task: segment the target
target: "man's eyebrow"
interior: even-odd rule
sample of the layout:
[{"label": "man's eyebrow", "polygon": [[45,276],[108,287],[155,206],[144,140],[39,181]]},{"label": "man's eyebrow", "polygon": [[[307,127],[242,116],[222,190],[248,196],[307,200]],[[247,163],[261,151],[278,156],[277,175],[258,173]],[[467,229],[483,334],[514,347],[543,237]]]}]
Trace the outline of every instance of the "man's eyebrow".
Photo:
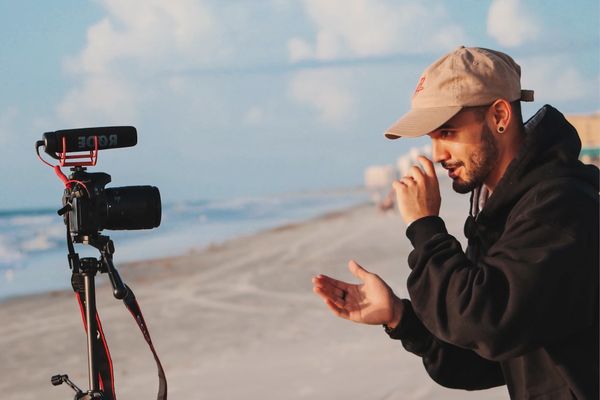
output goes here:
[{"label": "man's eyebrow", "polygon": [[447,130],[451,130],[456,128],[451,124],[449,123],[446,123],[442,125],[429,133],[427,134],[430,135],[435,134],[439,132],[440,131]]},{"label": "man's eyebrow", "polygon": [[435,131],[441,130],[452,129],[455,127],[447,122],[436,129]]}]

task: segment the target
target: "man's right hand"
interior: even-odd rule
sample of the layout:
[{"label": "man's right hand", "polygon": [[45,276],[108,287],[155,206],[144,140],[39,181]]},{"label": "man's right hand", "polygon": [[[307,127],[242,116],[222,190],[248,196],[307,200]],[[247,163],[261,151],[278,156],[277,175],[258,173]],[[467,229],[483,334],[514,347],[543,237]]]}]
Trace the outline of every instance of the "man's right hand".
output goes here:
[{"label": "man's right hand", "polygon": [[363,283],[359,284],[351,284],[323,275],[319,275],[313,278],[313,291],[322,298],[331,311],[339,317],[360,323],[386,325],[390,328],[396,327],[400,321],[404,306],[400,299],[395,295],[390,287],[377,275],[369,272],[352,260],[348,264],[349,271]]}]

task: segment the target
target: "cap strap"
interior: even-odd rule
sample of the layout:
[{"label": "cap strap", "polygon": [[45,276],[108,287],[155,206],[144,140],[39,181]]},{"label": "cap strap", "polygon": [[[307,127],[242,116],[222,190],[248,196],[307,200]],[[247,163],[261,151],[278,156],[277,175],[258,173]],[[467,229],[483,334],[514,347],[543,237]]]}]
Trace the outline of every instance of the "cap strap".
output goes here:
[{"label": "cap strap", "polygon": [[526,102],[530,102],[534,101],[534,91],[532,90],[521,90],[521,95],[520,100]]}]

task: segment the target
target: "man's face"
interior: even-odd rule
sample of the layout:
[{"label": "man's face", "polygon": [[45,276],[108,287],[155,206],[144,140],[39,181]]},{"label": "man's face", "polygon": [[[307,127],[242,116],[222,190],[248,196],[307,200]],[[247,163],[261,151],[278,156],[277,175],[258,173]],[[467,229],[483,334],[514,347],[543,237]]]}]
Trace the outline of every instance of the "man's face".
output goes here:
[{"label": "man's face", "polygon": [[486,179],[497,164],[498,156],[498,148],[493,134],[483,116],[484,109],[465,109],[457,114],[445,124],[429,134],[432,140],[432,150],[434,162],[439,162],[448,172],[449,177],[453,180],[453,189],[459,193],[467,193],[484,183]]}]

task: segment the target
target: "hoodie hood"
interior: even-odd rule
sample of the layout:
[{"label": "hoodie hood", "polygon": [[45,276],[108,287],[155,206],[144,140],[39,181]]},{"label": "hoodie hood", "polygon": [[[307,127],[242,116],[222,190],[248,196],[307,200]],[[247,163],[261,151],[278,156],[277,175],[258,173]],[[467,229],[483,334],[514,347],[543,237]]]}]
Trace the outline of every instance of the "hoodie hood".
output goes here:
[{"label": "hoodie hood", "polygon": [[521,149],[509,166],[479,216],[480,219],[486,215],[504,215],[504,210],[509,211],[517,200],[527,191],[540,182],[567,177],[574,178],[593,186],[597,192],[599,188],[599,177],[598,170],[595,166],[583,164],[578,158],[581,150],[581,142],[576,130],[558,110],[549,105],[545,105],[532,117],[525,124],[525,140]]}]

